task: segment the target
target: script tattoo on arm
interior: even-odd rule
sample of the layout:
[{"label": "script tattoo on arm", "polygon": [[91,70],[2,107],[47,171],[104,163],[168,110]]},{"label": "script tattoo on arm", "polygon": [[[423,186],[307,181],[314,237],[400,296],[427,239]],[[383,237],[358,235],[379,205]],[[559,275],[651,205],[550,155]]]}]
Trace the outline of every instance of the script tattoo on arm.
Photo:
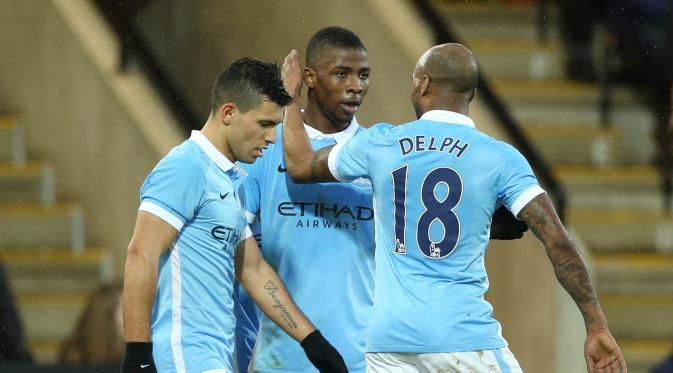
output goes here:
[{"label": "script tattoo on arm", "polygon": [[279,290],[278,286],[273,282],[273,281],[269,280],[265,283],[264,288],[271,297],[273,302],[273,308],[279,310],[281,317],[288,327],[294,329],[298,327],[297,321],[278,297],[277,294]]},{"label": "script tattoo on arm", "polygon": [[605,320],[602,312],[586,265],[579,251],[561,222],[546,194],[541,194],[528,203],[518,216],[527,223],[532,231],[544,245],[548,256],[553,266],[556,278],[576,303],[585,321],[586,328],[599,327],[605,326]]}]

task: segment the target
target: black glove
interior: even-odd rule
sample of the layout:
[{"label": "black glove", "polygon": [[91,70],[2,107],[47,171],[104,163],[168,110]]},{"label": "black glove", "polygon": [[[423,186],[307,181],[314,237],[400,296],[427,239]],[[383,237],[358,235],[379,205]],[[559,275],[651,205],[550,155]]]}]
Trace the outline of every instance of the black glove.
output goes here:
[{"label": "black glove", "polygon": [[120,373],[158,373],[152,357],[152,342],[127,342],[126,347],[122,362]]},{"label": "black glove", "polygon": [[339,353],[322,335],[319,330],[315,330],[301,341],[301,345],[312,364],[322,373],[349,373],[342,357]]},{"label": "black glove", "polygon": [[500,206],[494,213],[491,226],[490,235],[490,239],[501,240],[512,240],[521,238],[528,229],[528,227],[526,223],[517,219],[510,211],[503,206]]}]

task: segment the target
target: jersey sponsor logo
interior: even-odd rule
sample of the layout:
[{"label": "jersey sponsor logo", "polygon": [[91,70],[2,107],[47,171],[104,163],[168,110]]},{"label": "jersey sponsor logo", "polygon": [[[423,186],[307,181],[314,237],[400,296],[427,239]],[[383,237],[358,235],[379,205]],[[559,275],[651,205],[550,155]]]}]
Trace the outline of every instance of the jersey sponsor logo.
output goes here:
[{"label": "jersey sponsor logo", "polygon": [[305,216],[328,217],[340,218],[349,217],[354,220],[362,220],[366,221],[370,220],[374,217],[374,213],[372,209],[366,206],[355,206],[341,205],[336,203],[310,202],[286,201],[279,204],[277,209],[279,213],[284,216]]},{"label": "jersey sponsor logo", "polygon": [[285,173],[287,172],[287,168],[283,168],[282,163],[278,165],[277,171],[280,173]]},{"label": "jersey sponsor logo", "polygon": [[293,218],[297,218],[295,227],[299,228],[328,229],[357,230],[357,223],[372,220],[374,216],[373,209],[367,206],[349,205],[333,203],[315,202],[287,201],[280,203],[277,208],[277,212],[282,216]]},{"label": "jersey sponsor logo", "polygon": [[227,247],[236,247],[240,240],[241,234],[241,230],[235,228],[229,227],[222,225],[217,225],[211,229],[211,237],[218,241],[222,242],[225,244],[221,249],[227,251]]}]

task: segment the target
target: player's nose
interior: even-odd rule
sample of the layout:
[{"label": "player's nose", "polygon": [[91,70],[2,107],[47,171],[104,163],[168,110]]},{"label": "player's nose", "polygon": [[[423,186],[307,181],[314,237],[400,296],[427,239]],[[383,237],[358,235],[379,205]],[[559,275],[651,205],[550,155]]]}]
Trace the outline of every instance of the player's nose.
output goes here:
[{"label": "player's nose", "polygon": [[266,130],[265,133],[264,139],[267,144],[269,143],[274,144],[276,143],[276,129],[275,127]]},{"label": "player's nose", "polygon": [[348,91],[359,95],[364,91],[364,85],[362,81],[356,77],[352,77],[349,81]]}]

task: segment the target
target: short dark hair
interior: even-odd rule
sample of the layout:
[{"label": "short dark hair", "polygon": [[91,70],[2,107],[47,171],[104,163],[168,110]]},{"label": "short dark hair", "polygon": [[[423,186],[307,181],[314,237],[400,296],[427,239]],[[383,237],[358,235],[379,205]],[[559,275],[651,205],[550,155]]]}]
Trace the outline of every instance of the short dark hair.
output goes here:
[{"label": "short dark hair", "polygon": [[366,49],[358,36],[348,29],[336,26],[330,26],[322,29],[316,32],[310,39],[306,49],[306,65],[312,67],[318,57],[323,50],[335,48],[361,50],[366,52]]},{"label": "short dark hair", "polygon": [[267,63],[257,59],[245,57],[235,61],[222,71],[213,84],[211,95],[211,112],[216,112],[220,106],[227,102],[232,102],[236,104],[241,112],[246,112],[260,104],[265,98],[281,106],[286,106],[292,101],[292,97],[287,92],[281,79],[279,69],[276,64]]}]

